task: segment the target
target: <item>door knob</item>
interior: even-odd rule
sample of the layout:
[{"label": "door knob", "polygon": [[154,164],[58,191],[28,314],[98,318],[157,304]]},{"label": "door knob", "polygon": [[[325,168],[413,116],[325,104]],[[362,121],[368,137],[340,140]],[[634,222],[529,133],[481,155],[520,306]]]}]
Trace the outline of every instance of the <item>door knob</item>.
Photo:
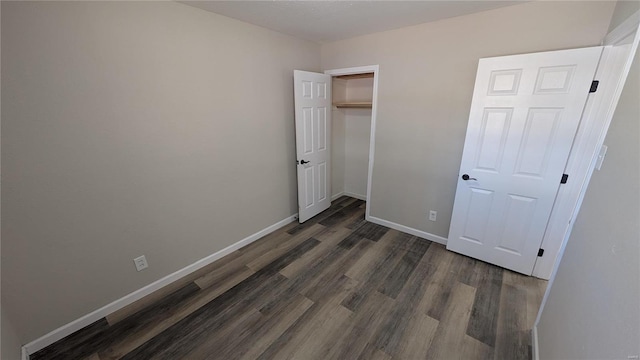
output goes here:
[{"label": "door knob", "polygon": [[467,174],[463,174],[462,177],[462,179],[466,181],[468,180],[472,180],[477,181],[477,179],[476,178],[472,178]]},{"label": "door knob", "polygon": [[310,161],[301,160],[300,163],[300,164],[304,164],[303,165],[310,162]]}]

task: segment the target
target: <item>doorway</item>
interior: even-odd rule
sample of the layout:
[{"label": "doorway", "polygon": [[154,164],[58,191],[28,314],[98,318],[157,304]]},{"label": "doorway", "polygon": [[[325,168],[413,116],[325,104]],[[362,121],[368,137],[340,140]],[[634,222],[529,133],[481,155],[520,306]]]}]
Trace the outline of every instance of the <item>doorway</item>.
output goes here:
[{"label": "doorway", "polygon": [[[298,215],[301,223],[327,209],[330,205],[332,200],[344,195],[355,197],[366,201],[370,199],[377,106],[378,65],[351,68],[328,70],[324,74],[294,70],[294,84],[298,201],[299,208]],[[369,217],[370,205],[366,202],[365,217]],[[334,113],[337,119],[337,125],[334,130]],[[336,97],[332,95],[335,81]]]},{"label": "doorway", "polygon": [[324,73],[332,77],[332,177],[332,200],[344,195],[367,201],[366,202],[365,218],[369,217],[371,193],[371,181],[374,158],[375,128],[377,109],[378,75],[379,69],[378,65],[327,70]]}]

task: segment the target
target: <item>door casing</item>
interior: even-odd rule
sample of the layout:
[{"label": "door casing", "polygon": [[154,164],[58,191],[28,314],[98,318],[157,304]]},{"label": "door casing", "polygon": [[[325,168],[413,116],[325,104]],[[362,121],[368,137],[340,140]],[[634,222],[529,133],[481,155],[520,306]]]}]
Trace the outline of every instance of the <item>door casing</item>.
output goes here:
[{"label": "door casing", "polygon": [[569,181],[560,188],[556,200],[541,247],[546,250],[544,256],[537,259],[532,276],[549,280],[563,253],[564,245],[570,234],[574,220],[579,211],[582,200],[590,179],[595,167],[595,163],[602,146],[631,64],[638,40],[634,38],[639,30],[640,10],[622,24],[607,35],[603,42],[604,47],[602,56],[594,79],[601,81],[597,91],[589,95],[577,134],[566,166],[565,173],[569,174]]}]

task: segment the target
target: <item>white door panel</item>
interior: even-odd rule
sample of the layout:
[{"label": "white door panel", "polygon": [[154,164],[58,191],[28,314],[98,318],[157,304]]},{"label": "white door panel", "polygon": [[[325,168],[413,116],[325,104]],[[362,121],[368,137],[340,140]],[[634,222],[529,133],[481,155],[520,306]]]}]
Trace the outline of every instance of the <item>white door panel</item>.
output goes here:
[{"label": "white door panel", "polygon": [[[481,59],[479,62],[448,241],[448,249],[526,274],[531,274],[553,205],[594,74],[602,51],[601,47],[587,48]],[[469,180],[462,178],[466,174]]]},{"label": "white door panel", "polygon": [[294,70],[294,76],[296,144],[299,212],[299,222],[303,222],[316,215],[330,206],[330,145],[331,123],[331,76],[323,74]]}]

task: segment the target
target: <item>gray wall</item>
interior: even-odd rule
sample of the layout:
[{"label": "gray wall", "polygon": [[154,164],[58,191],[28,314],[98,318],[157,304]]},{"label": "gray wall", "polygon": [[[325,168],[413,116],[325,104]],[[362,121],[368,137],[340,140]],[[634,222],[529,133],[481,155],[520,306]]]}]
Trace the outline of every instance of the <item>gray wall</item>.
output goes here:
[{"label": "gray wall", "polygon": [[[16,360],[21,358],[21,343],[17,335],[12,321],[5,310],[6,307],[1,307],[1,299],[0,302],[0,359],[9,360]],[[1,14],[1,7],[0,5],[0,16]],[[0,288],[0,294],[3,292]],[[1,233],[0,238],[1,240]]]},{"label": "gray wall", "polygon": [[344,189],[345,193],[351,194],[366,198],[367,194],[368,167],[371,125],[371,109],[344,109],[345,117],[345,180]]},{"label": "gray wall", "polygon": [[[376,64],[380,65],[377,121],[371,203],[371,215],[447,238],[478,59],[482,57],[495,56],[598,45],[606,34],[615,2],[531,2],[475,14],[330,43],[322,45],[322,68],[331,69]],[[438,222],[431,222],[426,219],[430,210],[438,210]]]},{"label": "gray wall", "polygon": [[630,1],[617,1],[610,23],[609,27],[609,31],[611,31],[627,19],[631,15],[640,9],[640,1],[636,0]]},{"label": "gray wall", "polygon": [[540,359],[624,359],[640,355],[640,256],[640,112],[640,52],[637,53],[605,141],[608,151],[601,170],[594,172],[543,311],[538,328]]},{"label": "gray wall", "polygon": [[1,337],[0,342],[1,347],[0,358],[4,360],[18,360],[21,356],[21,344],[15,331],[15,327],[13,326],[13,322],[8,316],[3,306],[1,310],[0,319],[0,333]]},{"label": "gray wall", "polygon": [[[2,311],[10,313],[23,344],[246,237],[297,212],[292,69],[319,71],[320,53],[319,45],[173,2],[2,2]],[[131,259],[145,253],[150,268],[137,273]]]}]

